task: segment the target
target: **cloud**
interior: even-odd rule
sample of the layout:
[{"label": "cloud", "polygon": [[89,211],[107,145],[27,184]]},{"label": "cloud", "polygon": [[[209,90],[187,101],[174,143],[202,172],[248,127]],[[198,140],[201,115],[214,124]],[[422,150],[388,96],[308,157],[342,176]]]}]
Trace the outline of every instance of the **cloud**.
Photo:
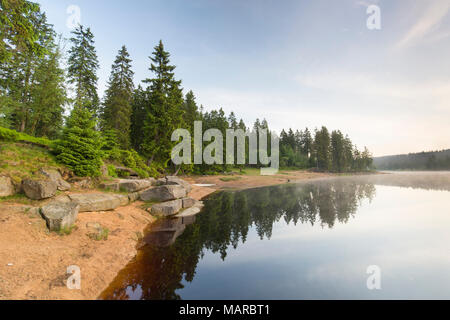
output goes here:
[{"label": "cloud", "polygon": [[432,31],[436,29],[440,23],[445,17],[450,9],[450,1],[446,0],[437,0],[432,2],[432,5],[427,8],[425,12],[422,16],[411,28],[404,36],[396,45],[396,48],[399,49],[405,48],[416,44]]}]

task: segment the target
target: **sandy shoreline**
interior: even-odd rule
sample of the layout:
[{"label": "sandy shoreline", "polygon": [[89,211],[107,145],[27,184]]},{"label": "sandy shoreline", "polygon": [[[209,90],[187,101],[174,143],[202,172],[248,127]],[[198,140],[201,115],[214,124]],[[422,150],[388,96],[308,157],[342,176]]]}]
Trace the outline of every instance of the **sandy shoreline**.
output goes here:
[{"label": "sandy shoreline", "polygon": [[[70,235],[62,236],[47,231],[44,220],[38,216],[25,212],[22,205],[0,204],[0,299],[5,300],[37,299],[47,300],[51,299],[64,300],[92,300],[97,298],[108,286],[120,271],[136,256],[138,242],[144,231],[155,219],[141,208],[142,202],[136,202],[127,206],[118,208],[114,211],[86,213],[80,213],[77,220],[77,228]],[[235,176],[230,180],[230,176],[214,176],[182,177],[192,184],[214,184],[210,187],[193,186],[190,196],[199,200],[218,190],[229,189],[242,189],[281,184],[303,180],[328,177],[332,174],[301,171],[292,171],[270,176]],[[96,241],[88,238],[86,224],[90,222],[96,222],[109,229],[110,233],[107,241]],[[69,290],[64,283],[68,277],[67,268],[72,265],[79,266],[81,273],[81,290]]]}]

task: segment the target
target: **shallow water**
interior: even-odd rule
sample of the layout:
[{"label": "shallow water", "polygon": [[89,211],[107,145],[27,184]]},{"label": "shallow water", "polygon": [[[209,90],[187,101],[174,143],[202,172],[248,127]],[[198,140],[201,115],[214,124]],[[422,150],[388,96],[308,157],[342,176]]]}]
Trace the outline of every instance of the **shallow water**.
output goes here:
[{"label": "shallow water", "polygon": [[[215,194],[208,199],[204,210],[194,219],[175,219],[159,221],[146,238],[147,245],[140,251],[136,259],[128,265],[102,295],[103,299],[450,299],[450,173],[403,173],[397,174],[336,178],[234,192],[223,192]],[[370,276],[370,284],[381,287],[369,291],[367,283]],[[381,273],[367,274],[368,267]]]}]

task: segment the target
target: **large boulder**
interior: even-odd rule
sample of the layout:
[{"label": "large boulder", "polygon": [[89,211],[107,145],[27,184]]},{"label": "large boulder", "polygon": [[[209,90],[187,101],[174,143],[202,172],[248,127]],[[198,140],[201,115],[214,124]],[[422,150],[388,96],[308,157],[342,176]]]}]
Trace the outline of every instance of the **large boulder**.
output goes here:
[{"label": "large boulder", "polygon": [[185,209],[179,213],[174,217],[179,218],[184,218],[193,217],[197,215],[201,211],[204,206],[203,202],[199,201],[196,201],[194,205]]},{"label": "large boulder", "polygon": [[175,200],[162,203],[156,204],[152,206],[150,211],[152,215],[161,216],[171,216],[177,214],[182,208],[182,200],[178,199],[179,200]]},{"label": "large boulder", "polygon": [[41,208],[41,214],[46,221],[48,227],[50,231],[59,231],[65,228],[70,228],[75,222],[80,208],[79,204],[73,202],[71,203],[53,203],[48,205]]},{"label": "large boulder", "polygon": [[162,186],[156,187],[146,190],[140,192],[140,199],[143,201],[152,201],[161,202],[179,199],[186,197],[187,192],[185,188],[179,185],[166,185]]},{"label": "large boulder", "polygon": [[94,193],[90,193],[86,194],[74,194],[68,195],[72,202],[78,203],[80,206],[79,212],[111,211],[117,208],[117,207],[127,205],[129,201],[128,196],[122,195],[111,194],[101,193],[100,194]]},{"label": "large boulder", "polygon": [[132,193],[144,190],[149,188],[155,183],[151,180],[147,179],[122,179],[117,181],[101,183],[99,187],[102,189],[119,192],[119,191]]},{"label": "large boulder", "polygon": [[164,183],[167,185],[180,185],[184,187],[188,193],[191,191],[192,187],[187,181],[183,180],[178,177],[174,176],[168,176],[164,178],[166,182]]},{"label": "large boulder", "polygon": [[182,199],[183,203],[183,208],[189,208],[197,204],[198,203],[200,202],[192,198],[184,198]]},{"label": "large boulder", "polygon": [[22,181],[22,187],[24,192],[28,198],[35,200],[40,200],[49,198],[53,197],[56,193],[58,185],[54,181],[48,180],[38,180],[26,179]]},{"label": "large boulder", "polygon": [[152,181],[148,180],[120,180],[119,183],[119,189],[120,191],[131,192],[137,192],[146,189],[150,188],[152,185]]},{"label": "large boulder", "polygon": [[0,176],[0,197],[5,197],[10,196],[15,194],[15,188],[12,180],[8,177]]},{"label": "large boulder", "polygon": [[39,172],[41,174],[50,180],[56,183],[57,187],[58,190],[63,191],[67,191],[71,189],[71,185],[63,179],[61,175],[57,170],[45,169],[40,169]]}]

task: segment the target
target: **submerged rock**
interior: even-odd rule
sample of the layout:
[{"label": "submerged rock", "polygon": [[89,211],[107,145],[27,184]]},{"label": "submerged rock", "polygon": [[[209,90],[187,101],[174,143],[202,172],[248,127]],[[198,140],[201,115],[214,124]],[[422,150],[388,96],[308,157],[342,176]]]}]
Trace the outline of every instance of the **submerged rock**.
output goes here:
[{"label": "submerged rock", "polygon": [[71,202],[73,203],[53,203],[48,205],[41,208],[41,213],[45,220],[50,231],[59,231],[65,228],[69,228],[74,225],[80,208],[79,204]]},{"label": "submerged rock", "polygon": [[185,188],[179,185],[166,185],[162,186],[156,187],[146,190],[140,192],[140,199],[143,201],[150,201],[161,202],[179,199],[186,197],[187,192]]},{"label": "submerged rock", "polygon": [[35,200],[40,200],[49,198],[53,197],[56,193],[57,189],[57,185],[54,181],[48,180],[37,180],[27,179],[22,181],[22,187],[24,192],[28,198]]}]

